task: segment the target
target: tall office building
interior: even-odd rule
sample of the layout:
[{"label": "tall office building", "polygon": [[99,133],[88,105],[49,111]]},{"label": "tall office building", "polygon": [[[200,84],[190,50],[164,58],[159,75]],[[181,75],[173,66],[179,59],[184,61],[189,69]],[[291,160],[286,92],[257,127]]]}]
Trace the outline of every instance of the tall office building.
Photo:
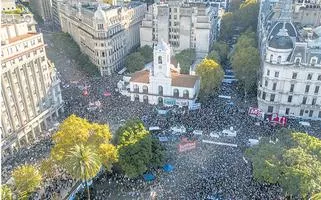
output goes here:
[{"label": "tall office building", "polygon": [[277,3],[271,3],[267,0],[261,2],[258,27],[260,51],[262,60],[261,63],[261,71],[259,79],[258,96],[258,107],[268,114],[278,113],[279,115],[307,119],[321,120],[321,39],[321,34],[320,25],[318,28],[318,22],[306,15],[300,19],[292,17],[297,15],[293,9],[298,5],[290,0],[281,0]]},{"label": "tall office building", "polygon": [[51,21],[52,19],[52,0],[30,0],[30,5],[34,13],[38,15],[45,21]]},{"label": "tall office building", "polygon": [[164,40],[167,44],[168,42],[176,53],[189,48],[195,49],[197,57],[202,58],[206,56],[210,50],[218,34],[218,8],[219,7],[204,3],[190,3],[182,1],[170,0],[165,3],[155,3],[149,7],[141,26],[140,30],[141,46],[147,45],[152,46],[157,43],[158,40]]},{"label": "tall office building", "polygon": [[43,130],[51,123],[53,118],[58,116],[59,112],[63,112],[62,103],[63,103],[60,88],[60,82],[56,75],[55,67],[47,58],[42,34],[36,33],[34,28],[30,30],[27,22],[13,24],[2,24],[1,27],[1,142],[2,156],[4,157],[8,154],[14,152],[16,149],[29,143],[30,140],[34,140],[38,135],[43,134]]},{"label": "tall office building", "polygon": [[75,5],[70,2],[65,2],[60,5],[59,11],[62,31],[70,34],[75,41],[80,47],[81,51],[89,56],[91,62],[97,66],[102,76],[109,75],[113,72],[122,69],[125,56],[138,46],[140,41],[139,34],[139,30],[146,8],[146,4],[139,2],[132,2],[119,6],[114,6],[107,4],[103,4],[95,2],[79,3]]}]

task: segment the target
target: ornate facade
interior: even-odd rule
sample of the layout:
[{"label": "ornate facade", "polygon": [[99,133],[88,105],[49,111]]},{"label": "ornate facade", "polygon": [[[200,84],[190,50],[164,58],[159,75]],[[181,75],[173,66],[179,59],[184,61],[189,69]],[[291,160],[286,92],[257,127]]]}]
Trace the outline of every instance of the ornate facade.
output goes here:
[{"label": "ornate facade", "polygon": [[321,39],[321,35],[320,28],[313,25],[302,27],[302,25],[297,23],[293,24],[293,9],[294,5],[291,0],[281,0],[277,6],[282,8],[276,18],[272,17],[275,15],[274,5],[267,0],[265,0],[261,5],[258,30],[259,35],[261,59],[261,71],[259,80],[258,95],[258,107],[268,114],[277,113],[282,116],[295,117],[299,118],[321,120]]}]

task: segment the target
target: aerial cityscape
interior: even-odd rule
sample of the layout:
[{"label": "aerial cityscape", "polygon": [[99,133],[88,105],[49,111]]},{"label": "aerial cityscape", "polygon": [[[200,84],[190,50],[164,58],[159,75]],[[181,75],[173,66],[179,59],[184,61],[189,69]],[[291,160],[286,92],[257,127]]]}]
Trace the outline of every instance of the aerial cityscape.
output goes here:
[{"label": "aerial cityscape", "polygon": [[321,200],[321,0],[101,0],[1,0],[1,169],[1,182],[0,199],[65,200],[83,199],[106,200],[297,200]]}]

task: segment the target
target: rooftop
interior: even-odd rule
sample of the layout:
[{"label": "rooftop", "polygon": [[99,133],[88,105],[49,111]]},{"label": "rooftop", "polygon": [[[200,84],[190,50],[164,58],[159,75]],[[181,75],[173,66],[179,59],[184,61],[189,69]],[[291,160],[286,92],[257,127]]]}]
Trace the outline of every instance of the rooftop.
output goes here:
[{"label": "rooftop", "polygon": [[9,45],[10,43],[14,43],[14,42],[28,38],[38,34],[39,33],[30,33],[21,35],[11,38],[7,39],[9,40]]}]

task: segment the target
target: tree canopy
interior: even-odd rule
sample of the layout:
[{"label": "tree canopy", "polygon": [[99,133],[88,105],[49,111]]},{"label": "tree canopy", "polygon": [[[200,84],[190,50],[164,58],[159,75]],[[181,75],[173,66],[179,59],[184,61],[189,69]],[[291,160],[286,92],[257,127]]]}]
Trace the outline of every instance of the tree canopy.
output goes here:
[{"label": "tree canopy", "polygon": [[194,49],[184,49],[179,53],[175,55],[175,57],[180,66],[181,70],[181,73],[185,74],[189,74],[190,68],[191,66],[194,62],[196,58],[196,53]]},{"label": "tree canopy", "polygon": [[6,200],[12,200],[13,198],[12,192],[10,188],[9,189],[8,185],[1,185],[0,191],[1,195],[1,197],[0,195],[1,199]]},{"label": "tree canopy", "polygon": [[132,73],[136,71],[138,71],[144,68],[145,60],[145,59],[140,52],[134,52],[126,57],[125,62],[125,66],[130,73]]},{"label": "tree canopy", "polygon": [[144,58],[144,62],[147,63],[152,62],[153,60],[153,51],[152,47],[151,47],[147,45],[144,46],[139,48],[138,50]]},{"label": "tree canopy", "polygon": [[239,37],[235,49],[231,58],[231,64],[234,71],[236,77],[239,81],[239,85],[244,89],[245,95],[255,87],[257,80],[257,72],[259,68],[260,64],[260,56],[256,46],[255,34],[253,32],[247,31]]},{"label": "tree canopy", "polygon": [[29,195],[32,193],[40,186],[42,179],[40,172],[33,166],[31,165],[23,165],[19,167],[18,167],[13,171],[12,175],[16,189],[18,193],[19,198],[24,199],[28,199]]},{"label": "tree canopy", "polygon": [[296,132],[286,130],[288,131],[281,131],[277,136],[278,140],[275,142],[270,142],[269,139],[263,139],[258,146],[248,149],[246,153],[250,158],[253,164],[253,172],[254,178],[261,182],[266,182],[274,184],[276,183],[280,184],[286,193],[286,194],[306,199],[312,195],[321,191],[321,140],[305,133]]},{"label": "tree canopy", "polygon": [[231,39],[233,39],[232,38],[234,34],[238,34],[243,32],[249,28],[253,28],[251,29],[256,31],[259,8],[259,3],[255,0],[245,0],[238,8],[238,1],[237,3],[236,1],[234,6],[239,9],[232,9],[233,12],[228,12],[223,15],[222,20],[220,34],[220,39],[227,41]]},{"label": "tree canopy", "polygon": [[228,59],[227,58],[229,52],[229,48],[227,44],[225,42],[219,41],[220,42],[215,42],[213,46],[213,50],[214,48],[215,52],[216,50],[220,58],[220,62],[224,62]]},{"label": "tree canopy", "polygon": [[164,152],[159,143],[152,138],[148,130],[147,131],[143,124],[140,120],[131,120],[126,122],[126,124],[118,129],[116,133],[115,139],[115,143],[117,143],[117,147],[119,152],[119,164],[121,168],[128,177],[133,178],[143,174],[145,172],[151,167],[158,167],[162,165],[164,161]]},{"label": "tree canopy", "polygon": [[215,93],[219,87],[224,76],[224,72],[220,65],[216,62],[213,60],[205,58],[197,67],[196,69],[196,73],[200,76],[201,81],[200,90],[200,97],[204,99],[205,98]]},{"label": "tree canopy", "polygon": [[[100,157],[103,164],[109,164],[105,166],[108,170],[110,167],[110,163],[116,162],[117,159],[115,158],[116,150],[110,142],[112,137],[108,126],[104,124],[90,123],[85,119],[83,119],[74,115],[71,115],[63,121],[58,130],[53,136],[53,140],[55,144],[51,151],[51,155],[54,160],[59,164],[63,164],[68,159],[66,156],[75,145],[93,146],[95,151]],[[106,155],[112,155],[108,160]]]},{"label": "tree canopy", "polygon": [[207,59],[213,60],[217,63],[220,63],[221,61],[219,53],[215,50],[211,51],[207,56]]}]

